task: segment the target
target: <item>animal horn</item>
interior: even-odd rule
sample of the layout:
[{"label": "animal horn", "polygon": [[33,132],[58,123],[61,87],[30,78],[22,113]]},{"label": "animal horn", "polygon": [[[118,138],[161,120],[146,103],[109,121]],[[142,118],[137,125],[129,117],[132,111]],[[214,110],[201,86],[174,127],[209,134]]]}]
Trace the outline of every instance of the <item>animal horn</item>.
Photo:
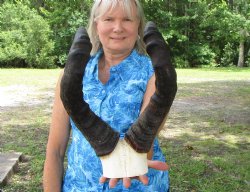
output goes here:
[{"label": "animal horn", "polygon": [[65,67],[63,76],[60,84],[61,88],[60,96],[65,109],[77,127],[82,133],[89,142],[95,151],[98,156],[103,156],[111,153],[114,149],[119,139],[119,133],[115,131],[106,123],[91,110],[88,104],[84,101],[83,97],[82,86],[82,81],[85,69],[90,57],[90,52],[92,48],[87,32],[84,28],[79,28],[77,31],[70,49]]},{"label": "animal horn", "polygon": [[153,22],[148,22],[145,28],[144,35],[143,39],[146,45],[146,50],[150,57],[152,61],[153,67],[155,72],[156,82],[155,81],[156,91],[152,96],[149,103],[145,109],[141,114],[137,120],[129,129],[125,135],[125,139],[136,151],[141,153],[145,153],[149,151],[158,132],[161,125],[164,121],[170,109],[176,94],[177,90],[177,77],[175,69],[172,64],[170,58],[170,50],[164,39]]}]

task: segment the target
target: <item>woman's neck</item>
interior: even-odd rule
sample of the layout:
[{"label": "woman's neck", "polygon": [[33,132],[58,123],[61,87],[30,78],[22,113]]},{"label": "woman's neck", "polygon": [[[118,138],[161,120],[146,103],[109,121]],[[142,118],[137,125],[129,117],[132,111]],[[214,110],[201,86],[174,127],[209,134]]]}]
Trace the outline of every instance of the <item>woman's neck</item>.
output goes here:
[{"label": "woman's neck", "polygon": [[130,55],[131,51],[126,52],[122,53],[111,53],[107,51],[104,51],[104,54],[102,60],[103,58],[103,64],[107,66],[104,66],[109,68],[118,64]]},{"label": "woman's neck", "polygon": [[104,50],[104,53],[100,60],[99,59],[98,70],[98,76],[100,81],[104,84],[109,80],[110,76],[110,68],[113,66],[117,65],[127,57],[130,55],[131,51],[126,53],[120,53],[122,54],[115,53],[117,54],[111,53],[106,51],[106,53]]}]

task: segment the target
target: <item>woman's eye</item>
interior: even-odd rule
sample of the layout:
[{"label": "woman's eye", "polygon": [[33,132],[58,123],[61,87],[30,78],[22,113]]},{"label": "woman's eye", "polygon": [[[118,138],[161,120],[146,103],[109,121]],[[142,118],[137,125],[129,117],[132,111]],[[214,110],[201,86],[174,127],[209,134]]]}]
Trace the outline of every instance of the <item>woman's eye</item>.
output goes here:
[{"label": "woman's eye", "polygon": [[123,19],[126,21],[132,21],[132,19],[128,18]]},{"label": "woman's eye", "polygon": [[103,20],[108,21],[112,21],[112,18],[106,18]]}]

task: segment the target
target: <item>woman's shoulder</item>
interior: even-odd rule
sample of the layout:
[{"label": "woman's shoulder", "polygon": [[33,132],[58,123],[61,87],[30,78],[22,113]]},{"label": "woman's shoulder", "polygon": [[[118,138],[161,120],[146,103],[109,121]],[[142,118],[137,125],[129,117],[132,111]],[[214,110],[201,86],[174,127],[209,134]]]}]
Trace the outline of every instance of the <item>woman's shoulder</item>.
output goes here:
[{"label": "woman's shoulder", "polygon": [[88,61],[87,65],[85,69],[85,74],[90,74],[88,73],[92,74],[95,70],[98,64],[99,59],[102,53],[102,52],[100,49],[98,52],[92,55],[90,55],[90,57]]},{"label": "woman's shoulder", "polygon": [[131,53],[132,58],[138,60],[139,61],[143,61],[148,64],[151,64],[151,60],[148,55],[140,53],[135,49],[134,51],[133,49],[132,55]]},{"label": "woman's shoulder", "polygon": [[145,55],[140,54],[135,50],[133,50],[129,56],[118,65],[113,67],[112,66],[111,72],[114,71],[118,71],[119,75],[123,80],[141,82],[147,82],[153,74],[154,73],[151,62],[150,58]]},{"label": "woman's shoulder", "polygon": [[142,54],[138,52],[135,49],[132,54],[133,64],[134,62],[134,67],[138,69],[140,71],[144,73],[146,73],[150,76],[152,75],[154,71],[153,68],[152,63],[150,57],[145,54]]}]

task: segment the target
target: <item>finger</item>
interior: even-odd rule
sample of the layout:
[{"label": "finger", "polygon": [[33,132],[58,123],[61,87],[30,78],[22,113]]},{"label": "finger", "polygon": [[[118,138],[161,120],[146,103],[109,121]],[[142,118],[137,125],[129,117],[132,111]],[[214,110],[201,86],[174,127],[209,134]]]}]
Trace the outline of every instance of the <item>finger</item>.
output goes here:
[{"label": "finger", "polygon": [[116,185],[119,179],[115,178],[111,178],[113,179],[110,179],[109,183],[109,187],[112,188],[114,188]]},{"label": "finger", "polygon": [[131,184],[131,182],[130,178],[126,177],[124,178],[123,179],[123,184],[125,188],[129,188]]},{"label": "finger", "polygon": [[107,178],[103,176],[101,176],[99,180],[100,183],[102,183],[106,182]]},{"label": "finger", "polygon": [[140,177],[139,175],[139,179],[144,185],[148,185],[148,177],[145,175],[141,175]]},{"label": "finger", "polygon": [[159,161],[148,160],[148,167],[158,170],[160,170],[164,171],[169,169],[169,165],[167,163]]}]

